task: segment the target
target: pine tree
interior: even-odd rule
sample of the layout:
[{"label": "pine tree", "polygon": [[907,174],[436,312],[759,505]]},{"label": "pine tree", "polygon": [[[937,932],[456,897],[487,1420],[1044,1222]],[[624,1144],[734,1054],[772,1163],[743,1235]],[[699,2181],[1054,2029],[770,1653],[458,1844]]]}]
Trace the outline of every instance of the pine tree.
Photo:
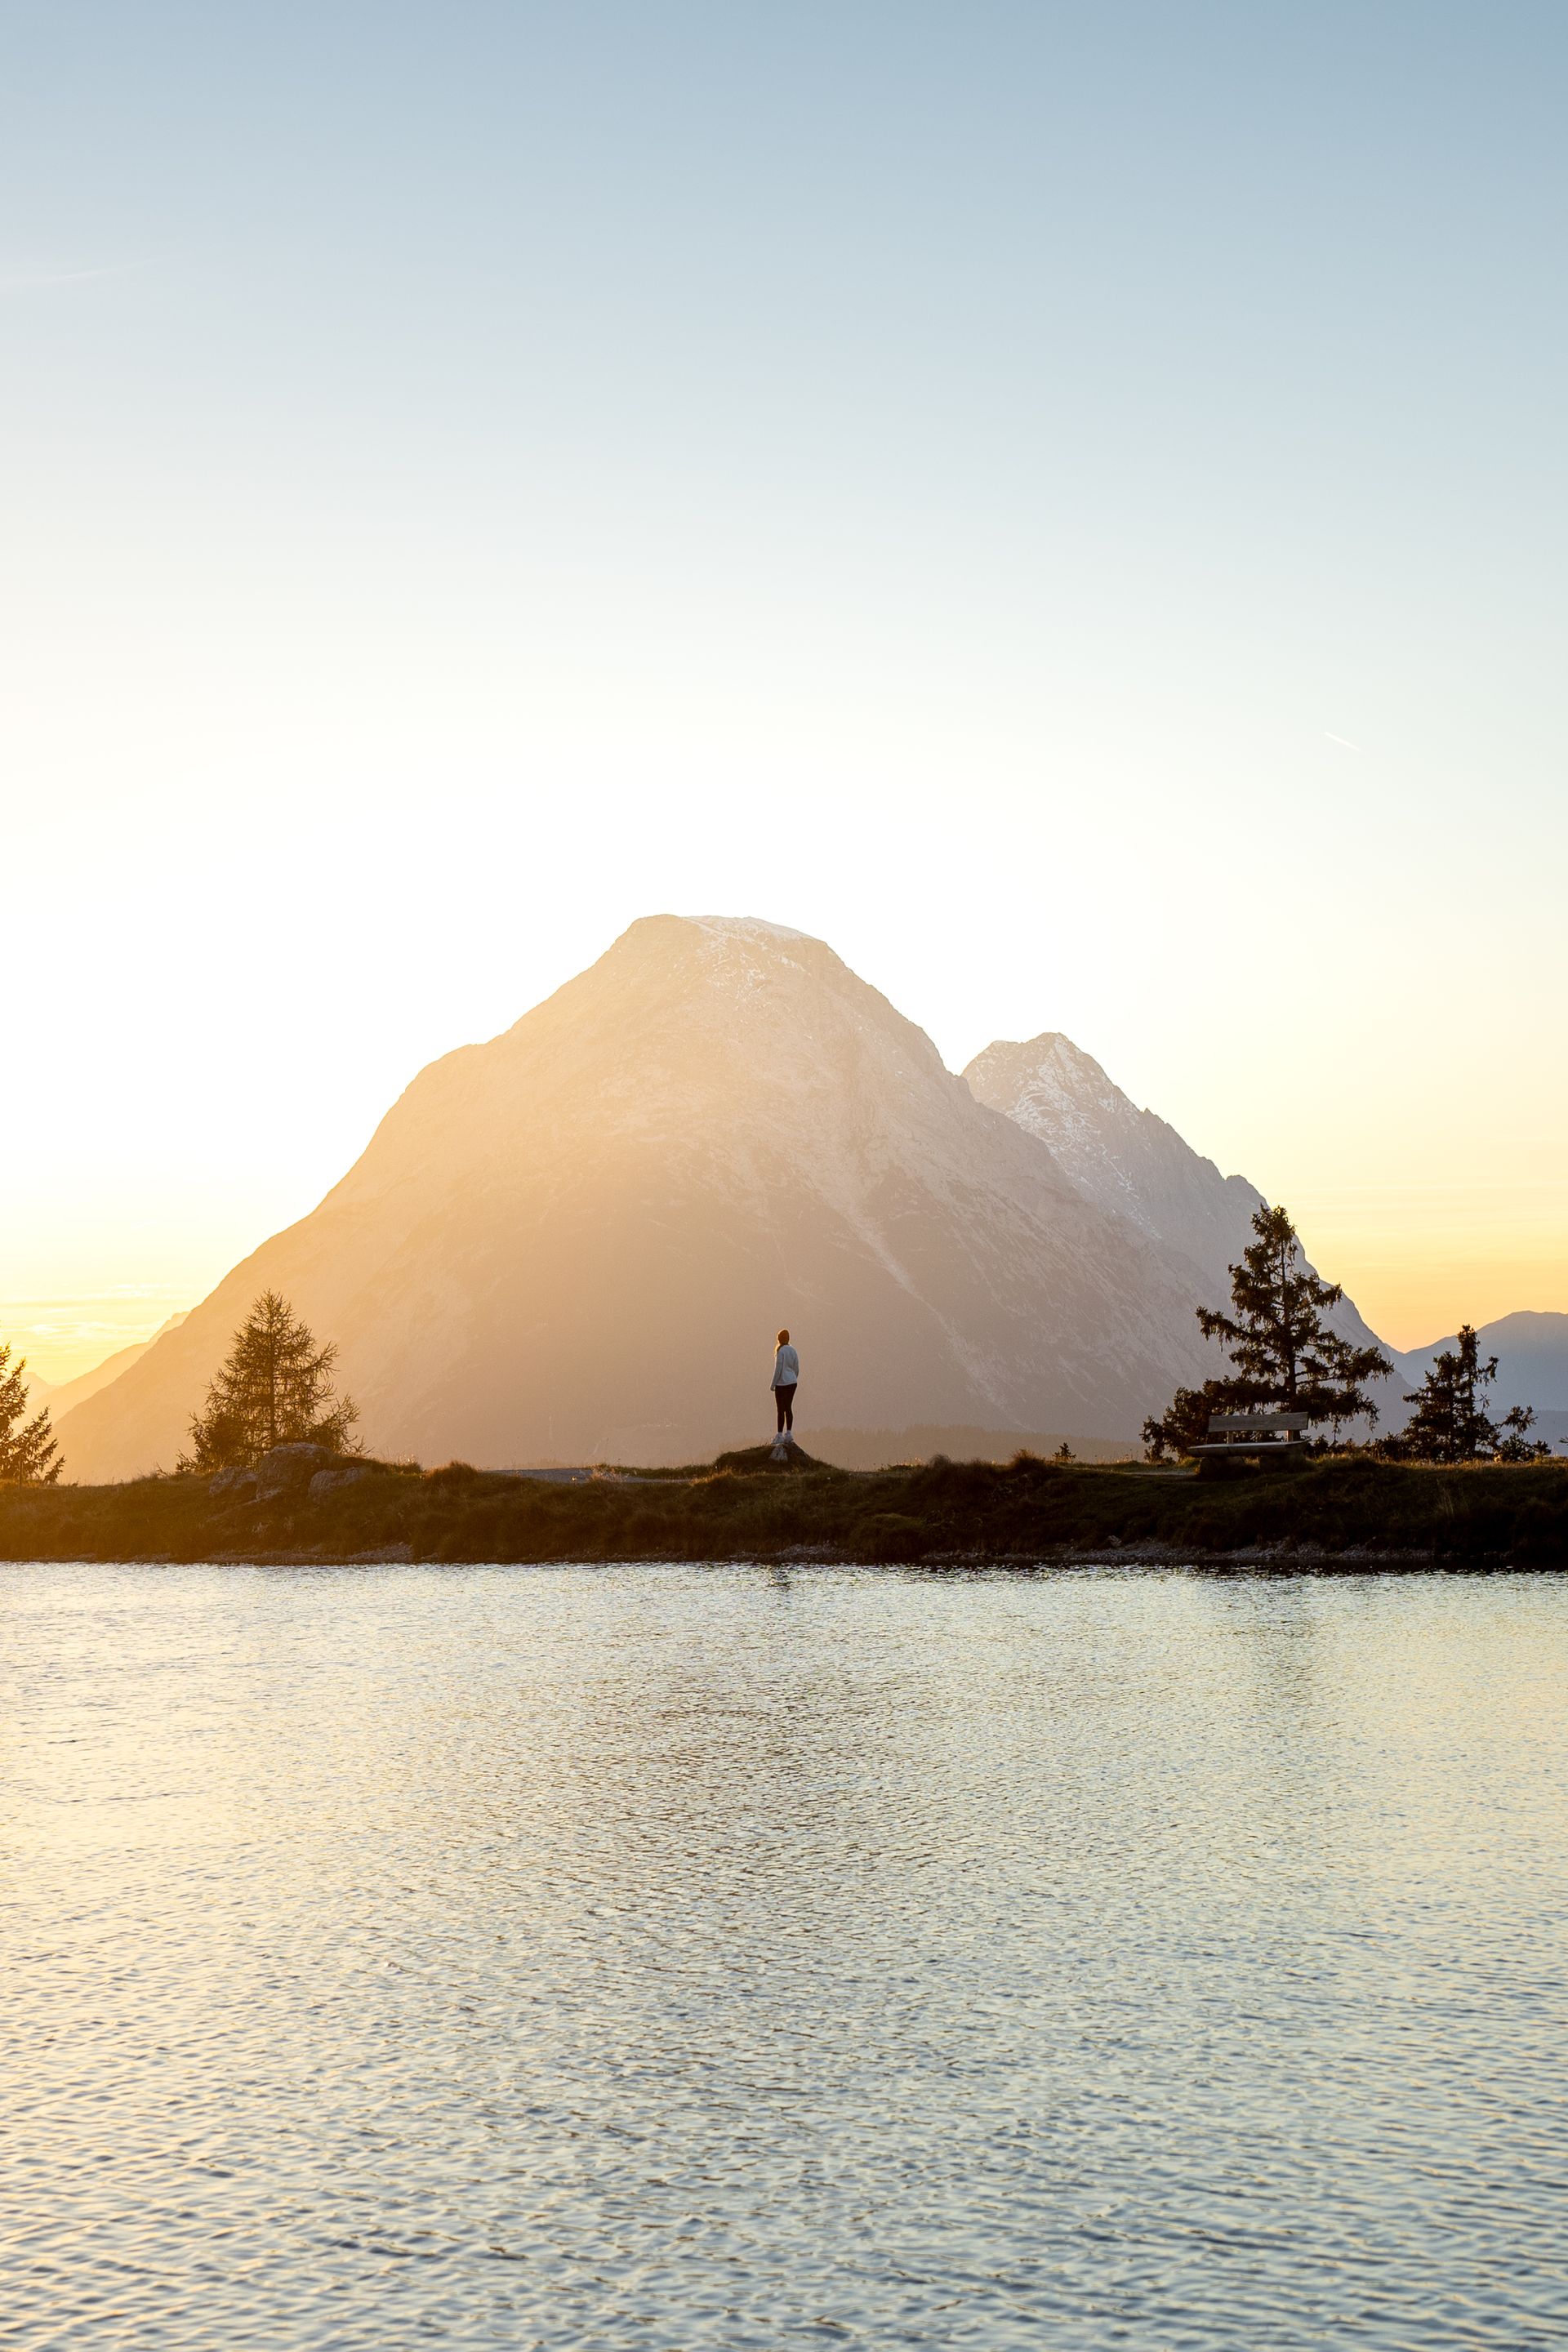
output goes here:
[{"label": "pine tree", "polygon": [[1187,1454],[1205,1441],[1210,1415],[1230,1410],[1231,1384],[1211,1379],[1199,1389],[1179,1388],[1163,1417],[1147,1417],[1142,1430],[1149,1460],[1155,1462]]},{"label": "pine tree", "polygon": [[236,1338],[228,1358],[208,1390],[204,1411],[191,1420],[191,1452],[179,1459],[180,1471],[205,1473],[229,1467],[250,1467],[279,1444],[310,1441],[335,1452],[352,1451],[351,1433],[359,1413],[352,1401],[336,1396],[331,1374],[338,1349],[332,1342],[318,1349],[313,1336],[278,1293],[268,1290],[258,1297]]},{"label": "pine tree", "polygon": [[1448,1465],[1472,1462],[1486,1454],[1516,1462],[1548,1458],[1550,1449],[1525,1437],[1536,1416],[1530,1407],[1513,1407],[1503,1418],[1504,1438],[1487,1412],[1483,1392],[1497,1376],[1497,1356],[1480,1361],[1477,1331],[1468,1324],[1459,1330],[1456,1349],[1443,1349],[1425,1375],[1422,1388],[1405,1400],[1417,1408],[1405,1429],[1387,1449],[1399,1458]]},{"label": "pine tree", "polygon": [[1231,1268],[1232,1312],[1199,1307],[1196,1316],[1205,1337],[1220,1341],[1234,1368],[1227,1376],[1209,1380],[1198,1390],[1180,1390],[1164,1417],[1145,1421],[1143,1434],[1153,1460],[1169,1451],[1184,1453],[1202,1441],[1211,1412],[1303,1413],[1310,1423],[1340,1424],[1363,1417],[1376,1423],[1377,1410],[1364,1384],[1393,1370],[1388,1359],[1376,1347],[1356,1348],[1323,1322],[1324,1312],[1342,1302],[1342,1286],[1323,1282],[1304,1262],[1294,1225],[1285,1209],[1260,1202],[1251,1223],[1257,1239]]},{"label": "pine tree", "polygon": [[22,1376],[26,1367],[23,1358],[10,1370],[10,1343],[0,1343],[0,1483],[53,1484],[58,1481],[63,1465],[58,1457],[47,1407],[41,1408],[31,1419],[25,1418],[28,1398]]},{"label": "pine tree", "polygon": [[1500,1434],[1494,1458],[1500,1462],[1517,1464],[1552,1459],[1552,1446],[1544,1440],[1531,1440],[1527,1433],[1536,1421],[1534,1408],[1516,1406],[1505,1412],[1499,1425]]}]

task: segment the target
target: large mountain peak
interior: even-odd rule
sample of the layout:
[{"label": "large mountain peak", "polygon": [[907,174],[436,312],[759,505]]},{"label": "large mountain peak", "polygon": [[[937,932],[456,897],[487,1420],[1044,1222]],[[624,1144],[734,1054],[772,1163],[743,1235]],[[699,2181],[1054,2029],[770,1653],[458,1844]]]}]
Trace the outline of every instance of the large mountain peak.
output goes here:
[{"label": "large mountain peak", "polygon": [[455,1051],[418,1074],[357,1161],[312,1215],[270,1240],[121,1379],[68,1417],[69,1475],[123,1475],[174,1459],[188,1419],[252,1298],[268,1285],[285,1293],[321,1338],[335,1339],[372,1447],[432,1459],[690,1458],[761,1427],[773,1330],[786,1321],[803,1344],[802,1404],[816,1423],[890,1427],[929,1422],[1126,1434],[1197,1365],[1192,1271],[1070,1181],[1038,1139],[979,1103],[920,1031],[820,940],[760,919],[663,916],[637,921],[592,965],[495,1040]]},{"label": "large mountain peak", "polygon": [[406,1150],[434,1155],[449,1173],[461,1164],[539,1164],[569,1152],[600,1155],[657,1146],[682,1164],[696,1154],[711,1169],[717,1150],[749,1178],[759,1154],[783,1168],[810,1149],[818,1183],[843,1158],[903,1148],[908,1124],[962,1118],[970,1108],[963,1084],[946,1072],[931,1040],[819,940],[758,919],[655,916],[635,921],[597,961],[490,1043],[462,1048],[422,1071],[385,1120],[345,1186],[379,1185],[387,1168]]}]

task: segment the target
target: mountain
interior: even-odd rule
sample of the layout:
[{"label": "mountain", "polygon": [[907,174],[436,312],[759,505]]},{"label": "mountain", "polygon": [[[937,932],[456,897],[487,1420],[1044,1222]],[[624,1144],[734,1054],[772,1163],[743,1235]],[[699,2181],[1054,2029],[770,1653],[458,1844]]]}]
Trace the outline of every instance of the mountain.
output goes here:
[{"label": "mountain", "polygon": [[[1139,1109],[1095,1061],[1060,1033],[1047,1033],[1024,1044],[996,1042],[973,1060],[963,1074],[979,1101],[1005,1113],[1047,1144],[1060,1169],[1099,1206],[1121,1213],[1158,1244],[1193,1259],[1207,1279],[1207,1303],[1219,1304],[1228,1296],[1227,1269],[1251,1239],[1250,1218],[1261,1189],[1239,1175],[1226,1176],[1152,1111]],[[1500,1412],[1517,1404],[1533,1405],[1541,1418],[1539,1433],[1555,1441],[1568,1436],[1568,1313],[1521,1311],[1480,1327],[1481,1355],[1497,1355],[1500,1367],[1491,1397]],[[1384,1348],[1395,1368],[1395,1378],[1373,1386],[1382,1429],[1399,1428],[1408,1416],[1403,1400],[1442,1350],[1457,1345],[1457,1335],[1408,1352]],[[1328,1318],[1354,1345],[1383,1345],[1348,1298]]]},{"label": "mountain", "polygon": [[976,1056],[963,1074],[977,1099],[1008,1117],[1047,1144],[1062,1171],[1096,1205],[1121,1213],[1156,1241],[1190,1257],[1221,1290],[1260,1197],[1259,1190],[1239,1175],[1226,1177],[1154,1112],[1138,1109],[1095,1060],[1061,1034],[1048,1032],[1025,1043],[996,1041]]},{"label": "mountain", "polygon": [[[1543,1433],[1568,1435],[1568,1423],[1559,1430],[1554,1425],[1568,1411],[1568,1313],[1517,1311],[1478,1328],[1480,1358],[1498,1357],[1498,1374],[1489,1392],[1490,1404],[1503,1412],[1517,1404],[1531,1406],[1552,1422],[1542,1421]],[[1458,1334],[1402,1355],[1397,1360],[1411,1387],[1417,1386],[1440,1352],[1456,1348]]]},{"label": "mountain", "polygon": [[[1056,1162],[1088,1200],[1105,1212],[1121,1214],[1164,1251],[1178,1253],[1199,1270],[1205,1305],[1226,1305],[1229,1297],[1228,1268],[1255,1237],[1249,1224],[1263,1192],[1241,1175],[1225,1176],[1153,1111],[1138,1108],[1095,1060],[1059,1033],[1046,1033],[1025,1043],[995,1042],[974,1058],[963,1075],[977,1100],[1007,1116],[1047,1146]],[[1348,1298],[1326,1319],[1357,1346],[1382,1345]],[[1373,1384],[1382,1426],[1404,1418],[1397,1379]]]},{"label": "mountain", "polygon": [[373,1450],[435,1462],[694,1458],[772,1425],[767,1387],[774,1328],[788,1323],[803,1350],[802,1403],[813,1423],[900,1427],[921,1422],[1125,1435],[1200,1368],[1193,1266],[1132,1220],[1089,1199],[1036,1136],[976,1099],[923,1034],[819,941],[755,919],[658,917],[637,922],[602,959],[496,1039],[454,1052],[423,1070],[382,1122],[361,1159],[313,1213],[267,1243],[111,1385],[66,1415],[58,1433],[71,1478],[101,1481],[173,1463],[189,1420],[252,1299],[270,1284],[341,1350],[340,1370]]},{"label": "mountain", "polygon": [[63,1415],[114,1381],[144,1354],[165,1333],[178,1328],[186,1318],[183,1311],[171,1316],[147,1341],[134,1343],[118,1350],[85,1372],[48,1391],[47,1398],[54,1423],[58,1425]]}]

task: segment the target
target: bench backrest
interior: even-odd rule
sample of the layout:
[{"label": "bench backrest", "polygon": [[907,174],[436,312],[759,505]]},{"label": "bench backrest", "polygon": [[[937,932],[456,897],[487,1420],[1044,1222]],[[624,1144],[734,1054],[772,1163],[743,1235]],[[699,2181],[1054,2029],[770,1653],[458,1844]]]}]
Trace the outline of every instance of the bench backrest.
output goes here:
[{"label": "bench backrest", "polygon": [[1310,1426],[1310,1417],[1302,1412],[1274,1415],[1212,1414],[1207,1424],[1210,1434],[1223,1433],[1267,1433],[1303,1432]]}]

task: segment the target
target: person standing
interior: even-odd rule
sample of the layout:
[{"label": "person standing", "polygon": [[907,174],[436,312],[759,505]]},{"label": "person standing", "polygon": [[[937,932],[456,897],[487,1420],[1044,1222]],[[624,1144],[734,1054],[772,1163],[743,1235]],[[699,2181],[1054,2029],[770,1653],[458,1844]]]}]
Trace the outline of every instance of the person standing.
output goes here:
[{"label": "person standing", "polygon": [[799,1358],[786,1328],[777,1333],[772,1384],[777,1412],[777,1443],[793,1444],[793,1403],[799,1378]]}]

